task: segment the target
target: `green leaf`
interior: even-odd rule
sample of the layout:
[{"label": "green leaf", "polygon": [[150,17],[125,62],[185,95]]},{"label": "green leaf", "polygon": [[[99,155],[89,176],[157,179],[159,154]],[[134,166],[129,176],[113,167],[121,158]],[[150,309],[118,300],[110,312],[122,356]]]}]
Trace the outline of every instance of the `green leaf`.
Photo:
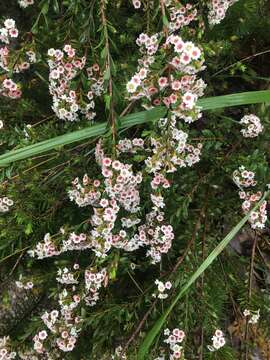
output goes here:
[{"label": "green leaf", "polygon": [[[63,135],[15,150],[10,151],[0,156],[0,167],[4,167],[13,162],[29,158],[36,155],[46,152],[60,146],[66,145],[86,139],[103,135],[106,131],[106,123],[101,123],[87,128]],[[266,90],[262,91],[248,92],[201,99],[196,103],[204,110],[210,110],[227,107],[267,102],[270,102],[270,90]],[[121,118],[121,129],[143,124],[150,121],[155,121],[166,115],[167,109],[164,107],[157,107],[150,110],[131,114]]]},{"label": "green leaf", "polygon": [[26,226],[24,231],[26,235],[29,235],[33,232],[32,223],[28,223]]},{"label": "green leaf", "polygon": [[41,12],[44,16],[45,15],[48,13],[50,2],[50,0],[47,0],[44,4],[41,10]]},{"label": "green leaf", "polygon": [[[97,137],[103,135],[106,131],[107,123],[102,123],[96,125],[66,134],[47,140],[15,150],[6,153],[0,156],[0,167],[6,166],[11,163],[20,160],[26,159],[31,157],[48,151],[57,148],[57,147],[66,145],[93,137]],[[146,122],[158,120],[160,117],[164,116],[166,112],[166,108],[156,108],[150,111],[145,111],[132,114],[126,116],[121,118],[121,124],[120,129],[126,128],[145,123]]]},{"label": "green leaf", "polygon": [[261,204],[270,194],[270,191],[267,191],[262,198],[253,209],[236,225],[218,245],[210,254],[200,266],[197,270],[190,278],[185,285],[181,288],[179,292],[168,308],[167,308],[163,314],[156,322],[152,328],[147,334],[144,340],[139,349],[138,356],[138,360],[144,360],[149,351],[150,348],[156,337],[159,333],[167,318],[170,314],[177,303],[183,296],[191,286],[204,272],[219,255],[236,235],[246,223],[250,215],[251,211],[255,211]]},{"label": "green leaf", "polygon": [[166,16],[167,15],[163,15],[162,17],[163,23],[166,27],[169,27],[169,22]]},{"label": "green leaf", "polygon": [[111,68],[107,67],[104,74],[104,80],[109,80],[111,75],[110,73],[110,69]]},{"label": "green leaf", "polygon": [[233,94],[221,96],[206,98],[198,100],[198,106],[201,106],[203,110],[208,110],[236,106],[252,104],[268,102],[270,101],[270,90],[265,90],[261,91],[256,91],[240,93]]}]

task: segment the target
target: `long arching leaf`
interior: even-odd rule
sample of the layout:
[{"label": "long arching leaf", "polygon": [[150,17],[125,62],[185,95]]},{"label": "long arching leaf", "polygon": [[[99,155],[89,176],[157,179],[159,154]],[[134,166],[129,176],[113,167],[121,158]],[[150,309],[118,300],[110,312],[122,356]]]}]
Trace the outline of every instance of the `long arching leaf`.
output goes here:
[{"label": "long arching leaf", "polygon": [[[0,156],[0,167],[4,167],[13,162],[29,158],[51,150],[56,148],[93,137],[97,137],[103,135],[106,131],[106,123],[102,123],[84,129],[65,134],[60,136],[18,149],[10,151]],[[259,91],[240,93],[222,96],[206,98],[198,100],[198,105],[204,110],[211,110],[221,108],[266,102],[270,102],[270,90],[266,90],[264,91]],[[120,118],[120,129],[126,128],[145,123],[151,121],[155,121],[166,114],[166,108],[162,107],[158,107],[150,110],[131,114]]]}]

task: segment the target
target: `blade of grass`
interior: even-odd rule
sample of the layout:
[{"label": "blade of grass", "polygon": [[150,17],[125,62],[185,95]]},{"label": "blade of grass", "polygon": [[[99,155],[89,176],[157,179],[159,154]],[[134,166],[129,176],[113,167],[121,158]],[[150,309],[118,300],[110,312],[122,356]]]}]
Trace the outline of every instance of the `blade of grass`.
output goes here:
[{"label": "blade of grass", "polygon": [[[26,159],[33,156],[43,153],[56,148],[62,146],[70,144],[93,137],[103,135],[106,131],[107,123],[101,123],[93,126],[55,137],[51,139],[47,140],[31,145],[18,149],[10,151],[0,156],[0,167],[4,167],[13,162],[20,160]],[[142,124],[146,122],[158,120],[161,117],[165,115],[166,109],[162,107],[154,109],[150,111],[145,111],[136,113],[122,117],[121,122],[120,129],[128,128],[137,125]]]},{"label": "blade of grass", "polygon": [[263,90],[261,91],[254,91],[250,92],[238,93],[228,95],[206,98],[200,99],[197,104],[202,107],[204,111],[205,110],[210,110],[220,108],[230,107],[237,106],[252,104],[267,102],[269,102],[270,98],[270,90]]},{"label": "blade of grass", "polygon": [[[4,167],[13,162],[29,158],[36,155],[49,151],[53,149],[89,138],[103,135],[106,131],[106,123],[102,123],[84,129],[65,134],[60,136],[18,149],[10,151],[0,156],[0,167]],[[270,90],[266,90],[264,91],[259,91],[240,93],[222,96],[206,98],[198,100],[198,105],[204,110],[210,110],[234,106],[259,103],[270,102]],[[165,116],[167,109],[164,107],[158,107],[147,111],[139,112],[124,116],[125,117],[120,118],[120,129],[128,128],[137,125],[152,121],[156,121],[161,117]]]},{"label": "blade of grass", "polygon": [[[144,360],[149,351],[150,348],[156,337],[159,333],[166,320],[179,300],[187,291],[191,286],[204,272],[219,255],[236,235],[245,224],[250,216],[250,211],[226,236],[210,254],[190,278],[185,285],[181,288],[179,292],[170,305],[165,311],[162,316],[158,319],[152,328],[147,334],[144,340],[139,349],[138,356],[138,360]],[[270,191],[267,191],[262,198],[258,203],[251,211],[256,210],[266,198],[270,195]]]}]

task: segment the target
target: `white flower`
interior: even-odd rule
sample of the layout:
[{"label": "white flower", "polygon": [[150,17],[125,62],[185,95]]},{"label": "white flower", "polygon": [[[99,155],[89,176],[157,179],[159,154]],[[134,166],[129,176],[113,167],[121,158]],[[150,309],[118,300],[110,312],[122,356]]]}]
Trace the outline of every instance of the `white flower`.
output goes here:
[{"label": "white flower", "polygon": [[259,322],[260,316],[260,309],[258,309],[251,317],[249,321],[247,321],[251,324],[257,324],[258,320]]},{"label": "white flower", "polygon": [[137,9],[141,7],[141,1],[139,0],[133,0],[133,5],[135,9]]},{"label": "white flower", "polygon": [[6,19],[4,23],[4,26],[8,29],[16,28],[15,27],[15,21],[12,19]]},{"label": "white flower", "polygon": [[54,48],[50,48],[48,51],[48,56],[54,56],[55,52],[55,49]]},{"label": "white flower", "polygon": [[136,91],[137,87],[137,86],[132,80],[128,82],[126,86],[128,92],[130,93],[134,93]]},{"label": "white flower", "polygon": [[248,115],[246,115],[240,120],[240,124],[241,124],[245,125],[245,128],[241,130],[241,134],[242,133],[244,137],[249,138],[257,137],[263,130],[264,128],[260,120],[256,115],[252,114]]}]

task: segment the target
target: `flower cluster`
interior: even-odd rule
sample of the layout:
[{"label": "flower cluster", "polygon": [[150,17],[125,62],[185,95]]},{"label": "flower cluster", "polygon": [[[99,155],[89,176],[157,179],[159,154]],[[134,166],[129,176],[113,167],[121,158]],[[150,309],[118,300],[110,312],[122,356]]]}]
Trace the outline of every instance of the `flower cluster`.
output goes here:
[{"label": "flower cluster", "polygon": [[29,249],[28,254],[32,257],[36,256],[38,259],[42,259],[48,257],[55,256],[60,254],[51,238],[50,234],[48,232],[44,237],[44,241],[37,244],[34,250],[30,250]]},{"label": "flower cluster", "polygon": [[[240,188],[239,195],[240,199],[243,200],[242,207],[244,213],[248,214],[251,209],[262,199],[262,194],[259,190],[258,192],[244,191],[243,188],[247,188],[256,186],[257,182],[255,180],[255,173],[247,170],[244,166],[240,166],[239,169],[233,172],[233,179],[236,185]],[[267,220],[267,202],[268,201],[264,200],[257,210],[251,212],[250,214],[249,221],[253,229],[263,229]]]},{"label": "flower cluster", "polygon": [[[153,210],[146,215],[146,219],[145,224],[139,226],[138,230],[138,234],[135,235],[132,240],[134,241],[134,248],[137,241],[140,246],[145,246],[149,245],[151,249],[147,250],[146,255],[150,257],[153,264],[160,262],[162,254],[166,254],[170,249],[174,238],[174,234],[172,226],[165,223],[164,220],[164,212],[160,211]],[[163,206],[163,198],[159,198],[162,202],[158,204]]]},{"label": "flower cluster", "polygon": [[[81,305],[83,301],[87,305],[94,306],[99,298],[99,292],[102,286],[106,286],[107,282],[107,273],[105,268],[98,272],[93,269],[86,269],[84,272],[80,270],[79,264],[74,264],[73,267],[74,272],[66,267],[58,270],[56,280],[65,287],[59,294],[58,298],[58,302],[60,306],[59,310],[55,309],[49,312],[45,312],[41,317],[43,322],[47,328],[39,331],[33,338],[34,344],[34,349],[37,354],[46,355],[50,349],[54,349],[53,353],[57,354],[63,352],[71,352],[75,347],[81,328],[81,320],[80,316],[81,310]],[[79,280],[80,274],[84,275],[84,283],[82,288],[78,288]]]},{"label": "flower cluster", "polygon": [[59,295],[59,299],[60,311],[55,309],[49,312],[45,312],[41,317],[48,330],[43,329],[36,334],[33,339],[34,343],[34,350],[39,354],[46,354],[47,351],[53,348],[55,351],[70,352],[74,349],[80,330],[80,318],[76,314],[76,309],[80,303],[81,299],[79,295],[73,294],[73,292],[77,289],[73,288],[70,293],[66,288]]},{"label": "flower cluster", "polygon": [[251,115],[245,115],[239,122],[245,126],[245,128],[241,130],[241,134],[242,133],[244,137],[249,138],[257,137],[263,130],[264,129],[259,118],[255,115],[253,114],[249,114]]},{"label": "flower cluster", "polygon": [[[161,119],[162,126],[161,127],[161,137],[157,138],[151,138],[152,154],[146,160],[147,169],[149,173],[158,173],[156,172],[172,173],[176,171],[178,167],[180,168],[195,165],[200,159],[202,145],[200,143],[195,147],[187,143],[188,135],[187,133],[176,128],[176,117],[172,115],[170,119]],[[157,184],[161,187],[166,188],[170,186],[168,182],[164,178],[165,174],[163,175],[155,176],[151,185],[153,189],[157,188]]]},{"label": "flower cluster", "polygon": [[[257,185],[257,181],[255,179],[255,173],[246,169],[244,166],[240,166],[239,169],[233,172],[233,179],[235,183],[240,189],[239,194],[240,199],[243,200],[242,207],[244,214],[248,214],[253,207],[262,199],[262,194],[259,190],[258,192],[244,191],[243,188],[248,188],[253,187]],[[251,211],[249,219],[250,224],[253,229],[263,229],[267,220],[267,202],[265,199],[256,211]]]},{"label": "flower cluster", "polygon": [[[12,19],[6,19],[4,22],[4,26],[0,28],[0,42],[5,43],[3,44],[10,45],[11,40],[18,37],[18,30],[15,21]],[[0,86],[0,95],[2,95],[14,99],[21,97],[21,92],[17,84],[16,84],[10,79],[5,77]],[[0,46],[0,68],[7,70],[7,59],[9,52],[8,46]]]},{"label": "flower cluster", "polygon": [[[168,108],[168,116],[158,122],[159,135],[150,138],[150,145],[144,151],[150,154],[145,161],[146,172],[151,175],[151,192],[150,197],[152,204],[152,210],[146,216],[145,223],[138,228],[139,233],[134,236],[135,244],[142,241],[151,246],[146,255],[151,257],[153,263],[159,262],[163,253],[167,253],[171,246],[174,236],[172,227],[164,222],[164,214],[165,202],[164,193],[170,186],[168,174],[176,171],[181,167],[191,166],[200,160],[201,144],[195,147],[187,143],[188,133],[180,129],[177,119],[182,119],[189,124],[201,117],[200,108],[196,105],[198,98],[202,96],[206,85],[202,79],[198,79],[196,74],[204,68],[204,61],[201,49],[190,41],[185,41],[179,36],[173,33],[196,18],[196,12],[191,5],[182,6],[173,1],[165,1],[171,20],[169,29],[170,35],[165,38],[161,33],[150,36],[144,33],[140,34],[136,42],[143,56],[138,62],[138,70],[128,83],[127,88],[130,99],[142,99],[144,108],[149,108],[163,104]],[[162,72],[157,72],[156,67],[162,68]]]},{"label": "flower cluster", "polygon": [[160,299],[166,299],[168,297],[168,293],[167,295],[166,291],[171,289],[172,285],[173,284],[169,281],[168,280],[165,284],[157,279],[156,278],[155,283],[157,286],[158,294],[154,293],[151,295],[156,298],[156,297]]},{"label": "flower cluster", "polygon": [[217,329],[215,332],[214,336],[212,338],[212,345],[208,345],[208,349],[213,352],[214,351],[218,350],[224,346],[226,342],[225,339],[223,332],[221,330]]},{"label": "flower cluster", "polygon": [[5,45],[0,47],[0,69],[3,69],[7,74],[3,76],[2,84],[0,82],[0,95],[14,99],[20,98],[22,93],[19,85],[14,82],[10,77],[9,73],[19,73],[26,70],[30,67],[30,64],[36,62],[36,57],[35,53],[32,49],[31,44],[24,44],[24,51],[18,50],[15,47],[11,42],[14,39],[18,37],[18,32],[15,21],[12,19],[6,19],[4,23],[4,27],[0,28],[0,44],[1,42]]},{"label": "flower cluster", "polygon": [[173,360],[179,359],[182,357],[183,351],[183,347],[178,344],[182,343],[185,337],[185,332],[177,328],[176,328],[171,331],[169,329],[165,329],[164,331],[164,335],[168,337],[163,341],[166,343],[170,346],[170,351],[172,352],[170,355],[170,359]]},{"label": "flower cluster", "polygon": [[34,4],[34,0],[18,0],[19,6],[23,8],[27,8],[29,6]]},{"label": "flower cluster", "polygon": [[234,171],[233,174],[233,179],[237,186],[240,188],[244,187],[245,188],[252,186],[256,186],[257,183],[254,178],[255,177],[255,173],[251,171],[248,171],[244,166],[240,166],[239,169]]},{"label": "flower cluster", "polygon": [[18,29],[17,29],[15,21],[12,19],[7,19],[4,21],[4,25],[1,29],[0,27],[0,42],[7,44],[10,44],[10,41],[13,39],[18,37]]},{"label": "flower cluster", "polygon": [[248,323],[251,324],[257,324],[260,318],[260,309],[256,310],[258,311],[253,311],[246,309],[245,309],[243,313],[244,316],[249,318]]},{"label": "flower cluster", "polygon": [[46,330],[42,330],[37,334],[33,337],[34,344],[34,348],[37,353],[42,354],[46,353],[47,349],[55,348],[63,352],[71,352],[74,348],[80,331],[80,327],[79,325],[81,321],[79,317],[74,315],[74,309],[78,306],[80,299],[74,295],[71,299],[69,296],[70,294],[65,289],[59,295],[59,303],[61,307],[60,311],[56,310],[52,310],[50,313],[46,312],[42,315],[42,319],[44,323],[51,332],[51,336],[50,337]]},{"label": "flower cluster", "polygon": [[85,284],[86,294],[87,294],[84,299],[86,303],[86,305],[92,306],[96,305],[96,304],[99,299],[99,291],[103,284],[105,284],[106,286],[107,272],[105,268],[100,271],[101,272],[96,272],[92,270],[85,270],[84,276],[85,280]]},{"label": "flower cluster", "polygon": [[[256,211],[253,210],[250,214],[249,221],[253,229],[263,229],[267,220],[267,202],[265,199]],[[260,201],[262,197],[262,193],[259,191],[255,193],[253,193],[241,191],[239,194],[240,198],[243,200],[242,207],[244,213],[246,214]]]},{"label": "flower cluster", "polygon": [[231,6],[239,0],[209,0],[208,7],[209,7],[208,20],[211,25],[215,25],[220,23],[225,17],[226,13],[230,6]]},{"label": "flower cluster", "polygon": [[18,84],[15,83],[15,82],[8,78],[6,78],[0,85],[0,95],[13,99],[17,99],[21,97],[22,93]]},{"label": "flower cluster", "polygon": [[139,61],[139,67],[137,72],[127,84],[127,89],[130,99],[143,99],[144,103],[143,105],[147,108],[163,104],[172,110],[173,114],[189,123],[200,118],[200,110],[196,105],[198,98],[202,96],[206,85],[202,79],[197,79],[195,74],[203,69],[203,59],[201,50],[194,44],[190,41],[184,41],[180,36],[174,35],[169,36],[160,51],[161,53],[166,51],[166,61],[162,66],[164,70],[161,77],[151,67],[155,60],[154,55],[159,50],[158,35],[154,35],[150,38],[145,34],[141,34],[137,40],[137,43],[140,47],[141,52],[145,54],[143,58]]},{"label": "flower cluster", "polygon": [[[70,192],[71,199],[80,204],[90,203],[93,207],[94,213],[92,217],[93,230],[90,235],[91,246],[95,251],[97,256],[104,256],[110,249],[113,246],[120,248],[126,248],[128,241],[128,235],[124,229],[115,234],[113,233],[120,209],[130,215],[131,221],[133,221],[135,213],[139,211],[140,198],[139,194],[138,187],[142,180],[141,173],[134,174],[132,170],[132,166],[110,158],[105,156],[100,143],[98,143],[96,149],[96,156],[97,162],[101,167],[101,171],[103,178],[103,182],[96,179],[92,182],[85,175],[84,180],[85,188],[81,188],[80,182],[75,182],[75,191]],[[123,224],[127,222],[128,216],[126,215],[123,220]]]},{"label": "flower cluster", "polygon": [[6,71],[11,71],[14,73],[19,73],[24,71],[30,68],[30,65],[36,62],[36,55],[34,51],[32,50],[30,45],[29,44],[28,49],[28,50],[22,53],[19,53],[12,48],[8,48],[7,46],[0,48],[0,68],[1,68]]},{"label": "flower cluster", "polygon": [[28,290],[32,289],[34,285],[32,281],[23,281],[22,279],[22,275],[20,275],[19,281],[16,281],[15,283],[18,288]]},{"label": "flower cluster", "polygon": [[[56,279],[59,283],[64,284],[78,284],[78,280],[75,277],[77,276],[67,268],[66,267],[62,269],[61,268],[59,269],[58,270]],[[75,264],[74,267],[75,270],[77,270],[79,266],[78,264]]]},{"label": "flower cluster", "polygon": [[75,202],[79,207],[83,207],[96,204],[99,200],[101,196],[101,193],[99,189],[100,185],[100,181],[98,180],[91,181],[87,175],[86,173],[83,178],[82,183],[80,182],[79,178],[74,179],[72,183],[73,187],[73,189],[68,192],[70,200]]},{"label": "flower cluster", "polygon": [[[151,138],[149,147],[144,150],[150,154],[145,161],[146,172],[152,176],[150,198],[153,206],[151,211],[146,215],[145,224],[138,226],[139,234],[134,237],[137,243],[141,240],[151,246],[146,255],[151,257],[153,263],[160,262],[162,252],[167,254],[174,236],[172,227],[164,223],[160,224],[164,219],[165,202],[163,193],[171,184],[166,174],[174,172],[180,167],[191,166],[200,160],[201,144],[195,147],[187,143],[188,134],[179,128],[177,120],[182,119],[189,124],[202,116],[196,104],[199,97],[203,95],[205,84],[202,80],[197,78],[196,74],[203,69],[203,56],[200,48],[190,41],[185,41],[179,36],[172,33],[196,18],[196,12],[192,12],[192,7],[188,5],[181,7],[170,0],[165,3],[175,24],[170,27],[170,34],[162,44],[163,34],[156,34],[151,36],[141,33],[136,42],[143,56],[139,61],[138,69],[136,73],[127,84],[127,89],[130,99],[142,99],[144,108],[149,108],[163,104],[167,107],[169,112],[168,117],[161,119],[158,124],[159,135]],[[162,69],[162,73],[156,71],[157,66]],[[181,13],[186,15],[181,18]],[[190,15],[189,20],[186,18]]]},{"label": "flower cluster", "polygon": [[9,337],[2,337],[4,338],[0,338],[0,360],[8,360],[15,359],[16,357],[16,352],[12,351],[9,342]]},{"label": "flower cluster", "polygon": [[7,197],[2,197],[4,198],[0,198],[0,213],[4,213],[9,211],[11,206],[13,206],[14,203],[13,200],[12,200]]},{"label": "flower cluster", "polygon": [[189,3],[185,4],[186,5],[182,4],[177,0],[165,0],[164,3],[168,10],[170,18],[169,25],[169,32],[174,32],[184,27],[189,25],[192,21],[196,20],[197,18],[198,11],[197,10],[194,6]]},{"label": "flower cluster", "polygon": [[[53,104],[52,108],[59,119],[70,121],[75,121],[79,119],[79,114],[83,114],[88,120],[92,120],[95,116],[94,108],[95,108],[94,96],[100,96],[103,91],[103,78],[100,72],[100,67],[96,64],[86,70],[86,76],[84,73],[86,62],[86,57],[79,58],[76,54],[76,50],[70,45],[66,44],[62,50],[52,48],[48,50],[49,59],[48,62],[50,70],[49,79],[50,82],[49,87],[50,93],[53,98]],[[78,76],[80,76],[82,84],[86,82],[88,88],[84,90],[83,85],[78,87]]]}]

